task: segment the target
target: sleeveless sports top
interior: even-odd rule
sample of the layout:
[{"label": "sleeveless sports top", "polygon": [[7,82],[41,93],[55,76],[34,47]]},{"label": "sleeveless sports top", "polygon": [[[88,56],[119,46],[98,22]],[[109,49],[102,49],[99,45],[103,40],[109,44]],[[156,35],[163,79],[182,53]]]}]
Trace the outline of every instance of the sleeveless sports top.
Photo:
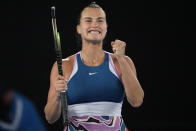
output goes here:
[{"label": "sleeveless sports top", "polygon": [[110,55],[108,52],[105,52],[105,58],[103,63],[98,66],[88,66],[84,64],[81,58],[80,52],[74,55],[76,56],[73,69],[67,84],[68,88],[67,92],[68,112],[69,117],[71,124],[69,127],[64,129],[65,130],[76,131],[74,130],[97,131],[116,131],[121,130],[125,131],[125,126],[122,119],[121,115],[121,111],[123,100],[125,95],[123,86],[120,80]]}]

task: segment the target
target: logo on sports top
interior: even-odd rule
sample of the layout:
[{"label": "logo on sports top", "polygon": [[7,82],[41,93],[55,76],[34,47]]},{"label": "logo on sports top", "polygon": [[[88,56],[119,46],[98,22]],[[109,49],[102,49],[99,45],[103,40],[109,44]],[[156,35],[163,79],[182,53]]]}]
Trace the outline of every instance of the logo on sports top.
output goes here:
[{"label": "logo on sports top", "polygon": [[94,75],[98,73],[99,72],[89,72],[89,75]]}]

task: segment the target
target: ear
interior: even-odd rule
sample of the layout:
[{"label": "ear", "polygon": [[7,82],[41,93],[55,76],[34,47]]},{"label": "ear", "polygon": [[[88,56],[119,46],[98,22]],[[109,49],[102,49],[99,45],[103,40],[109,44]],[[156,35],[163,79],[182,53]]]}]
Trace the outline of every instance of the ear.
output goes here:
[{"label": "ear", "polygon": [[80,33],[81,35],[80,26],[80,25],[77,25],[76,29],[79,35]]}]

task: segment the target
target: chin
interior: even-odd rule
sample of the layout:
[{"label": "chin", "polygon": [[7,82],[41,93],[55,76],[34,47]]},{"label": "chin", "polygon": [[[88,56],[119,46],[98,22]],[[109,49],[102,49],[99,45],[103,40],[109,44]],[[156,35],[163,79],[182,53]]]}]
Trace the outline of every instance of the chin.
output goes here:
[{"label": "chin", "polygon": [[91,43],[95,45],[97,44],[101,44],[103,40],[97,39],[87,39],[86,41],[89,43]]}]

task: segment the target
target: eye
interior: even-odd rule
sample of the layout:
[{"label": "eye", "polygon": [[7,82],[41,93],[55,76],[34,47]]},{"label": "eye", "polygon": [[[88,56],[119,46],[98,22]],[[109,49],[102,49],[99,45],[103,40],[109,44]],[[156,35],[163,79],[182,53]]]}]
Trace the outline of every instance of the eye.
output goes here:
[{"label": "eye", "polygon": [[100,20],[96,20],[100,23],[104,22],[104,20],[102,19],[98,19]]},{"label": "eye", "polygon": [[89,19],[84,21],[87,22],[89,23],[93,21]]}]

